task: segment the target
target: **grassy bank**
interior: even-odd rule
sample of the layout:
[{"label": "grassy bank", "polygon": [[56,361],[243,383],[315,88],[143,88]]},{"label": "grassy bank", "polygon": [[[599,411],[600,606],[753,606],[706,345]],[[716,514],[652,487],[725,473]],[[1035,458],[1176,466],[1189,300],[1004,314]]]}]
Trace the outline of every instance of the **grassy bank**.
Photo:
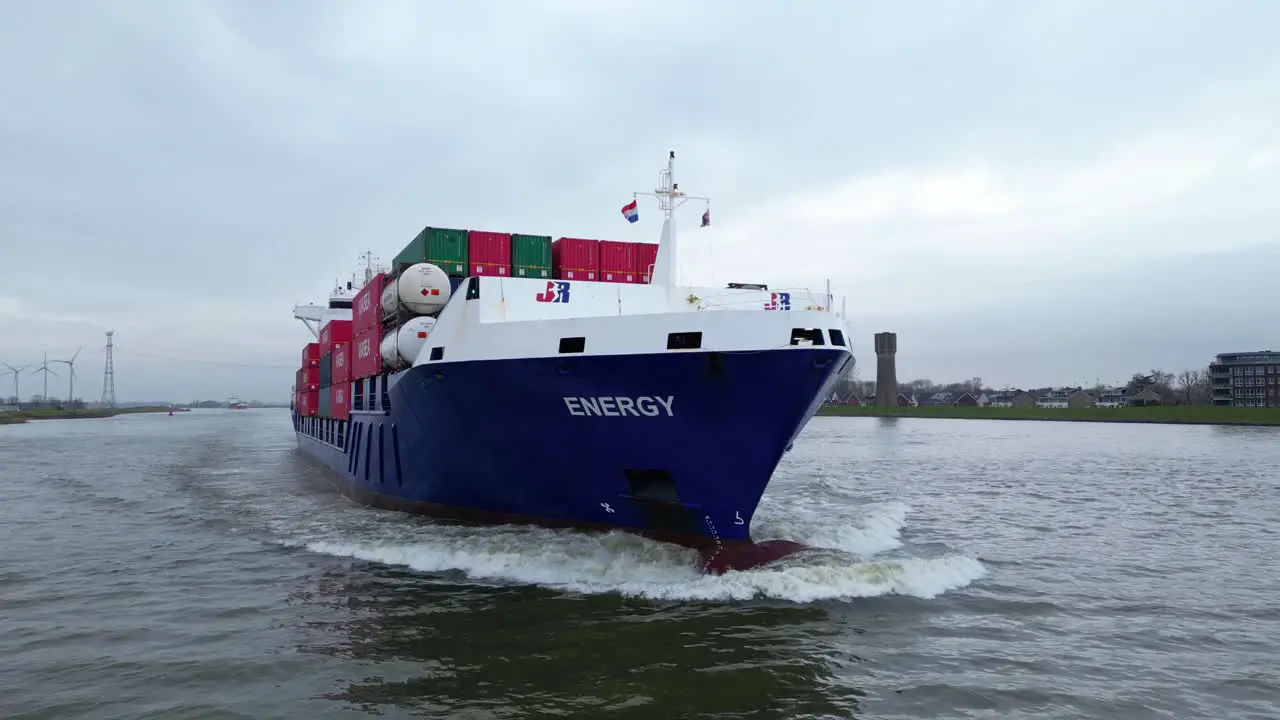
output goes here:
[{"label": "grassy bank", "polygon": [[[49,408],[40,408],[15,412],[0,413],[0,424],[9,424],[25,422],[29,420],[105,418],[123,414],[154,413],[168,412],[170,408],[162,406],[142,406],[110,409],[87,408],[76,410],[61,410]],[[174,412],[183,411],[174,407]]]},{"label": "grassy bank", "polygon": [[907,417],[951,419],[1037,420],[1050,421],[1158,423],[1173,424],[1268,425],[1280,425],[1280,408],[1248,408],[1213,406],[1179,406],[1157,407],[1042,409],[1038,408],[995,408],[952,406],[938,407],[891,407],[887,408],[867,407],[823,407],[818,414],[824,416]]}]

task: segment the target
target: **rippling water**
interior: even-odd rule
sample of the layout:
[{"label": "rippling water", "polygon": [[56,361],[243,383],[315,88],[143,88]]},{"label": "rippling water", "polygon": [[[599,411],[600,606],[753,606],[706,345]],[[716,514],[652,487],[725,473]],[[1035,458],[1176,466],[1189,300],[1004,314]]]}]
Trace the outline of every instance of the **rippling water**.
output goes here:
[{"label": "rippling water", "polygon": [[1276,718],[1280,713],[1280,433],[1273,429],[856,418],[815,419],[781,469],[756,520],[756,536],[796,538],[825,548],[769,568],[709,578],[694,572],[692,553],[623,535],[596,536],[522,528],[462,528],[351,505],[328,489],[319,470],[297,453],[286,411],[256,410],[37,422],[0,430],[0,718],[426,717],[813,718],[875,717]]}]

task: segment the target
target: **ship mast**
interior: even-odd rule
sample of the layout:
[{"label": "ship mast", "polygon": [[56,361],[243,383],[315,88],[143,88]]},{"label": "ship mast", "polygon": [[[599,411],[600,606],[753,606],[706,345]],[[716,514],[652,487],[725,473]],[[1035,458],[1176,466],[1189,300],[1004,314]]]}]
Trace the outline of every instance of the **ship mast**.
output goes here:
[{"label": "ship mast", "polygon": [[360,286],[363,287],[371,282],[374,275],[374,265],[377,258],[370,249],[360,255],[360,259],[365,261],[364,274],[364,279]]},{"label": "ship mast", "polygon": [[638,192],[634,194],[656,197],[664,216],[658,251],[653,270],[651,284],[672,287],[676,285],[676,275],[678,248],[678,241],[674,211],[689,200],[701,200],[707,202],[709,208],[709,198],[690,196],[681,191],[674,179],[674,151],[670,151],[667,169],[659,172],[659,183],[654,192]]}]

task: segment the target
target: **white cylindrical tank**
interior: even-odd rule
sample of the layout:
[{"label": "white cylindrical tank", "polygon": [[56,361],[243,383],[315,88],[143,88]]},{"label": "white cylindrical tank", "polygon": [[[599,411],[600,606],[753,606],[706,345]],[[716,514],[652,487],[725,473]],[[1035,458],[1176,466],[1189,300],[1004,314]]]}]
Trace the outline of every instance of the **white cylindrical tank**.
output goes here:
[{"label": "white cylindrical tank", "polygon": [[429,315],[437,312],[443,308],[451,296],[451,286],[448,275],[438,266],[428,263],[421,263],[410,266],[403,271],[396,283],[398,299],[405,308],[418,315]]},{"label": "white cylindrical tank", "polygon": [[380,353],[385,363],[393,367],[402,367],[413,364],[425,345],[428,337],[436,322],[435,317],[419,316],[409,320],[395,332],[384,337],[380,345]]},{"label": "white cylindrical tank", "polygon": [[397,367],[400,365],[399,358],[396,348],[397,333],[391,333],[382,338],[380,345],[379,352],[384,364],[393,367]]},{"label": "white cylindrical tank", "polygon": [[386,284],[380,296],[380,304],[384,314],[394,312],[397,308],[398,299],[397,292],[397,282],[393,281]]},{"label": "white cylindrical tank", "polygon": [[415,362],[426,343],[428,337],[436,322],[436,318],[425,316],[418,316],[407,321],[399,330],[396,337],[396,349],[401,360],[405,363],[411,365]]}]

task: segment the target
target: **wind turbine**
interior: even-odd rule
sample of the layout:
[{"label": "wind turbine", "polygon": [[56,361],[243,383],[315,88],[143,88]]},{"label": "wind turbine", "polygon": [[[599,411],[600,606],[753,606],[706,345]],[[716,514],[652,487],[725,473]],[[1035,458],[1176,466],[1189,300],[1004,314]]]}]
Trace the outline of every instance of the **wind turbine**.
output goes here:
[{"label": "wind turbine", "polygon": [[67,399],[67,404],[73,409],[75,408],[74,387],[74,377],[75,379],[74,364],[75,360],[82,348],[81,346],[75,353],[70,360],[55,360],[51,362],[67,364],[69,367],[69,393]]},{"label": "wind turbine", "polygon": [[14,396],[17,400],[19,405],[21,404],[21,400],[19,384],[19,379],[20,373],[28,367],[28,365],[17,367],[12,366],[7,363],[0,363],[2,365],[7,369],[7,374],[12,374],[14,383]]},{"label": "wind turbine", "polygon": [[43,405],[47,404],[48,400],[47,390],[48,376],[51,374],[56,376],[56,373],[48,368],[47,352],[45,352],[43,362],[32,371],[32,374],[42,372],[44,375],[44,381],[42,398],[41,403]]}]

